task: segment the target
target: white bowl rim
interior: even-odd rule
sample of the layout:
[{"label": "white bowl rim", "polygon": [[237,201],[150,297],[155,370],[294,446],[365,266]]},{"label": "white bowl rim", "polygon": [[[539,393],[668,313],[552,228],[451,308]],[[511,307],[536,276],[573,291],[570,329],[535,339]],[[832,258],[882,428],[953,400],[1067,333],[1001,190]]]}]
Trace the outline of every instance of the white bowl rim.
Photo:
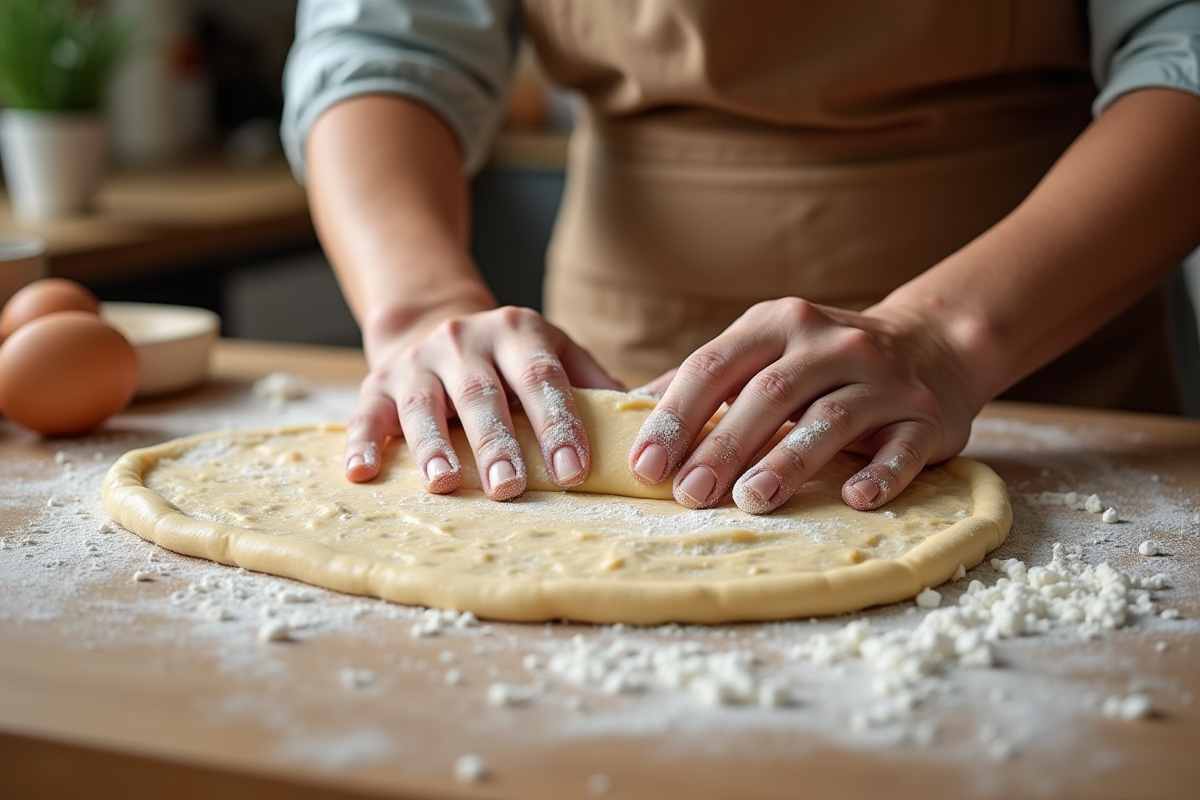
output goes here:
[{"label": "white bowl rim", "polygon": [[[121,331],[135,346],[147,346],[175,342],[204,337],[217,332],[220,326],[220,316],[207,309],[189,306],[133,302],[102,302],[101,307],[101,317]],[[156,325],[167,329],[171,332],[165,335],[159,331],[143,334],[133,328],[138,325]]]}]

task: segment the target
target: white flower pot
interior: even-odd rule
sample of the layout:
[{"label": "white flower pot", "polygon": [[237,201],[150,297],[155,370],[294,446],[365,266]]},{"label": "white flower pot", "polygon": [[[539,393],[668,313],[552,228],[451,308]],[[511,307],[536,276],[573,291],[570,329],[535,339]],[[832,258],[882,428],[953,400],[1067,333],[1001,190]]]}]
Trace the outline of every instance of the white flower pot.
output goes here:
[{"label": "white flower pot", "polygon": [[0,153],[8,192],[16,219],[25,223],[39,223],[80,214],[90,209],[94,194],[107,162],[108,133],[106,123],[101,114],[8,109],[0,112]]}]

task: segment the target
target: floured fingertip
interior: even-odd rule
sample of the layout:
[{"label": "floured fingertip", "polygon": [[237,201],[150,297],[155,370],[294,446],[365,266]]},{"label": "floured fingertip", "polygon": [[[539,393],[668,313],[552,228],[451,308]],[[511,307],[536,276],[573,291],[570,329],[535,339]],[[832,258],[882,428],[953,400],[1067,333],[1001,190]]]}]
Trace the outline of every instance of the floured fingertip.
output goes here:
[{"label": "floured fingertip", "polygon": [[427,490],[436,494],[445,494],[455,491],[461,483],[461,472],[456,465],[442,455],[431,457],[425,464],[423,473]]},{"label": "floured fingertip", "polygon": [[366,482],[375,478],[380,470],[379,448],[375,442],[367,442],[361,447],[356,449],[348,455],[345,466],[345,474],[348,480],[357,483]]},{"label": "floured fingertip", "polygon": [[756,515],[766,514],[775,510],[790,498],[792,492],[787,489],[787,484],[777,475],[765,468],[755,472],[749,472],[742,476],[734,485],[732,495],[735,505],[744,512]]},{"label": "floured fingertip", "polygon": [[498,501],[505,501],[513,499],[523,493],[526,487],[527,480],[523,463],[502,458],[492,463],[487,472],[488,495],[490,499]]}]

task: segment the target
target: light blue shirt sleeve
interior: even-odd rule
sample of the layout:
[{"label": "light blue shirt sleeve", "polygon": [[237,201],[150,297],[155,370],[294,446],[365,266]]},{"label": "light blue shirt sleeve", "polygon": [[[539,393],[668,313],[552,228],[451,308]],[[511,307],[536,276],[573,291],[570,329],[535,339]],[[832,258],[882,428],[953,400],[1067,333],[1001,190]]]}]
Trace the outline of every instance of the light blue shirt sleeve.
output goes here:
[{"label": "light blue shirt sleeve", "polygon": [[1091,0],[1089,8],[1092,38],[1092,67],[1100,92],[1093,104],[1093,112],[1097,117],[1120,96],[1139,89],[1152,87],[1171,88],[1200,96],[1200,0]]},{"label": "light blue shirt sleeve", "polygon": [[485,161],[504,111],[509,81],[515,59],[520,26],[519,0],[301,0],[297,11],[296,34],[284,73],[284,108],[281,131],[284,148],[297,179],[305,180],[305,142],[316,119],[332,105],[354,96],[380,93],[401,95],[423,103],[445,120],[454,133],[464,154],[464,171],[475,172]]}]

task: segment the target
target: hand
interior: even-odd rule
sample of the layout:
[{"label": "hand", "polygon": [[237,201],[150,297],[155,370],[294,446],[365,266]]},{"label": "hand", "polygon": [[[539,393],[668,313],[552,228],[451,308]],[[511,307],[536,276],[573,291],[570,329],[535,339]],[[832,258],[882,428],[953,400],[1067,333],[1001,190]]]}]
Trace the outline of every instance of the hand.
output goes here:
[{"label": "hand", "polygon": [[[760,515],[777,509],[840,450],[848,449],[872,456],[872,462],[843,485],[842,500],[857,510],[876,509],[900,493],[926,464],[954,456],[966,444],[972,419],[989,395],[971,388],[984,383],[957,353],[949,335],[930,320],[876,308],[860,313],[818,306],[793,297],[756,304],[712,342],[693,353],[673,376],[669,374],[642,388],[651,393],[666,391],[630,449],[630,473],[646,484],[658,483],[679,465],[673,489],[677,502],[694,509],[714,506],[732,485],[734,502],[744,511]],[[692,443],[712,414],[728,399],[731,407],[708,436],[689,454]],[[796,426],[758,464],[750,462],[787,420],[796,420]]]},{"label": "hand", "polygon": [[509,406],[510,390],[519,398],[537,434],[550,476],[562,487],[576,486],[586,478],[590,467],[590,447],[575,408],[571,386],[622,389],[577,344],[531,309],[507,307],[461,315],[407,327],[402,334],[367,342],[372,368],[361,387],[356,408],[348,424],[345,451],[346,478],[357,483],[371,480],[380,472],[380,453],[387,437],[404,435],[428,491],[445,494],[459,488],[461,464],[448,439],[448,420],[457,413],[472,449],[486,495],[494,500],[509,500],[525,491],[527,470],[513,432]]}]

